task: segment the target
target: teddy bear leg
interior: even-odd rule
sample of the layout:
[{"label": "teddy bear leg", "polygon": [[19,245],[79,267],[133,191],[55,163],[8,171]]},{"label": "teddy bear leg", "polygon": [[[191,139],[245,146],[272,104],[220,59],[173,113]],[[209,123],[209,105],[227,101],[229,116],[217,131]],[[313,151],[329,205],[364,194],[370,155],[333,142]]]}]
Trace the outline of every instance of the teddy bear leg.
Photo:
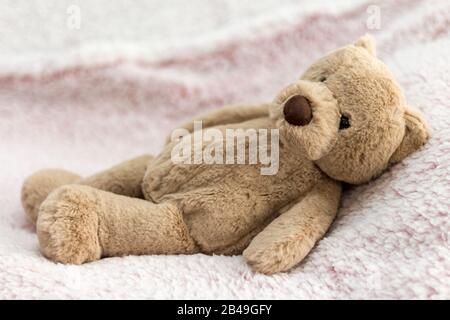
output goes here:
[{"label": "teddy bear leg", "polygon": [[23,184],[21,192],[21,199],[22,205],[25,211],[26,215],[33,224],[36,222],[38,215],[39,208],[41,204],[53,190],[63,185],[73,183],[81,178],[79,175],[65,170],[57,169],[47,169],[45,170],[41,170],[28,177]]},{"label": "teddy bear leg", "polygon": [[86,178],[80,180],[76,184],[86,185],[98,189],[111,192],[117,194],[137,198],[144,198],[142,191],[142,183],[148,164],[153,157],[150,155],[144,155],[124,162]]},{"label": "teddy bear leg", "polygon": [[174,203],[165,203],[157,204],[144,200],[120,195],[81,185],[67,185],[59,188],[49,195],[47,199],[41,204],[37,225],[37,232],[42,252],[47,257],[57,262],[78,264],[96,260],[102,257],[150,254],[181,254],[194,253],[198,251],[197,247],[189,232],[179,208]]},{"label": "teddy bear leg", "polygon": [[38,217],[38,211],[41,204],[52,191],[63,185],[72,184],[80,184],[94,187],[103,190],[132,197],[143,198],[141,187],[142,180],[149,162],[153,157],[149,155],[144,155],[121,163],[109,169],[86,178],[82,178],[78,175],[65,170],[55,169],[40,170],[26,179],[23,185],[21,195],[22,204],[27,216],[31,222],[35,224]]}]

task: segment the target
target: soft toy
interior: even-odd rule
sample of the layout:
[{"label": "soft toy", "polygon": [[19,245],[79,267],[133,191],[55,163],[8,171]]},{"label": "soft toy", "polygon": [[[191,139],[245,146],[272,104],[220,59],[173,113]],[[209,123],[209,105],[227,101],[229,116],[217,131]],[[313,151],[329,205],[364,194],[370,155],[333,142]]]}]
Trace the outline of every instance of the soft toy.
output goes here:
[{"label": "soft toy", "polygon": [[[169,142],[158,156],[142,156],[85,179],[64,170],[46,170],[35,173],[25,181],[22,191],[22,202],[28,216],[35,222],[41,249],[45,256],[57,262],[79,264],[110,256],[157,254],[189,254],[200,253],[233,255],[242,253],[249,265],[256,271],[269,274],[290,269],[305,257],[330,226],[336,215],[340,200],[342,183],[357,184],[365,183],[378,176],[391,164],[398,162],[422,146],[429,137],[424,120],[420,114],[410,109],[398,85],[385,65],[376,58],[374,38],[366,36],[354,43],[325,56],[312,65],[299,80],[281,91],[272,103],[254,106],[236,106],[226,107],[195,118],[205,128],[215,128],[215,140],[202,146],[200,151],[205,151],[213,144],[224,144],[227,129],[275,130],[279,135],[279,145],[275,135],[270,140],[268,150],[278,151],[276,174],[262,174],[262,164],[183,162],[173,161],[173,151],[181,141],[190,141],[196,133],[193,120],[183,126],[188,135]],[[249,141],[240,145],[249,154]],[[223,133],[222,139],[216,133]]]}]

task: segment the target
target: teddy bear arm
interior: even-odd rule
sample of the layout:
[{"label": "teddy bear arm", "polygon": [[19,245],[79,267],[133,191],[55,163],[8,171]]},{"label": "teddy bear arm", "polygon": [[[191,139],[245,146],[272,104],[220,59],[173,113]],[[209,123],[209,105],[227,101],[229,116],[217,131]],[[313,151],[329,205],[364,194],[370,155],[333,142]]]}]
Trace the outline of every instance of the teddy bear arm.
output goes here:
[{"label": "teddy bear arm", "polygon": [[[267,116],[269,115],[269,104],[262,104],[258,105],[250,105],[252,106],[238,105],[226,106],[219,109],[201,114],[176,128],[177,129],[185,129],[191,134],[194,130],[194,121],[201,121],[202,129],[203,129],[220,125],[233,124],[249,120]],[[170,142],[171,138],[170,136],[166,138],[166,143]]]},{"label": "teddy bear arm", "polygon": [[243,254],[246,260],[252,268],[256,271],[267,274],[271,274],[282,271],[286,271],[301,261],[310,251],[318,240],[325,234],[335,217],[338,208],[341,192],[341,187],[340,183],[325,177],[310,192],[287,211],[273,221],[261,232],[254,238]]}]

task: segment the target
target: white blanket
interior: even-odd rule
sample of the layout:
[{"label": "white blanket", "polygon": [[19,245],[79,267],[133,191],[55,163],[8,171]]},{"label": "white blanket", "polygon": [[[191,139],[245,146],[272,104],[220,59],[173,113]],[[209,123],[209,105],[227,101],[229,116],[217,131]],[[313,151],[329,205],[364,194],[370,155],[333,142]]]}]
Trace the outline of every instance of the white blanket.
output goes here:
[{"label": "white blanket", "polygon": [[[449,250],[450,172],[450,4],[446,1],[313,1],[284,1],[270,0],[248,1],[74,1],[49,0],[32,2],[24,0],[0,2],[0,298],[108,298],[143,299],[198,298],[286,299],[303,298],[450,298],[450,254]],[[424,112],[434,136],[425,147],[369,184],[348,188],[337,218],[331,230],[304,261],[290,272],[269,276],[253,273],[240,256],[231,257],[198,255],[186,256],[135,256],[105,259],[80,266],[56,264],[41,256],[33,228],[27,223],[19,199],[21,183],[33,171],[47,167],[62,167],[86,175],[142,153],[157,153],[170,129],[196,113],[228,103],[270,101],[279,90],[296,79],[309,64],[328,51],[351,42],[369,31],[378,39],[378,55],[391,69],[403,87],[409,103]]]}]

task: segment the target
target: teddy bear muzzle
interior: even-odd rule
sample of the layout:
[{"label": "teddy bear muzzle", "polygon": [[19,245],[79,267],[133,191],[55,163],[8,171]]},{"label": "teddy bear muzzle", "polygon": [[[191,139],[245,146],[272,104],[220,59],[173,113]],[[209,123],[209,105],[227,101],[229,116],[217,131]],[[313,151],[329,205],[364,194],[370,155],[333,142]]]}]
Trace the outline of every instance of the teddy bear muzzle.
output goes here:
[{"label": "teddy bear muzzle", "polygon": [[292,125],[299,126],[304,126],[310,123],[312,116],[312,110],[311,105],[308,99],[301,95],[294,95],[287,100],[285,104],[283,109],[284,117],[287,122]]}]

